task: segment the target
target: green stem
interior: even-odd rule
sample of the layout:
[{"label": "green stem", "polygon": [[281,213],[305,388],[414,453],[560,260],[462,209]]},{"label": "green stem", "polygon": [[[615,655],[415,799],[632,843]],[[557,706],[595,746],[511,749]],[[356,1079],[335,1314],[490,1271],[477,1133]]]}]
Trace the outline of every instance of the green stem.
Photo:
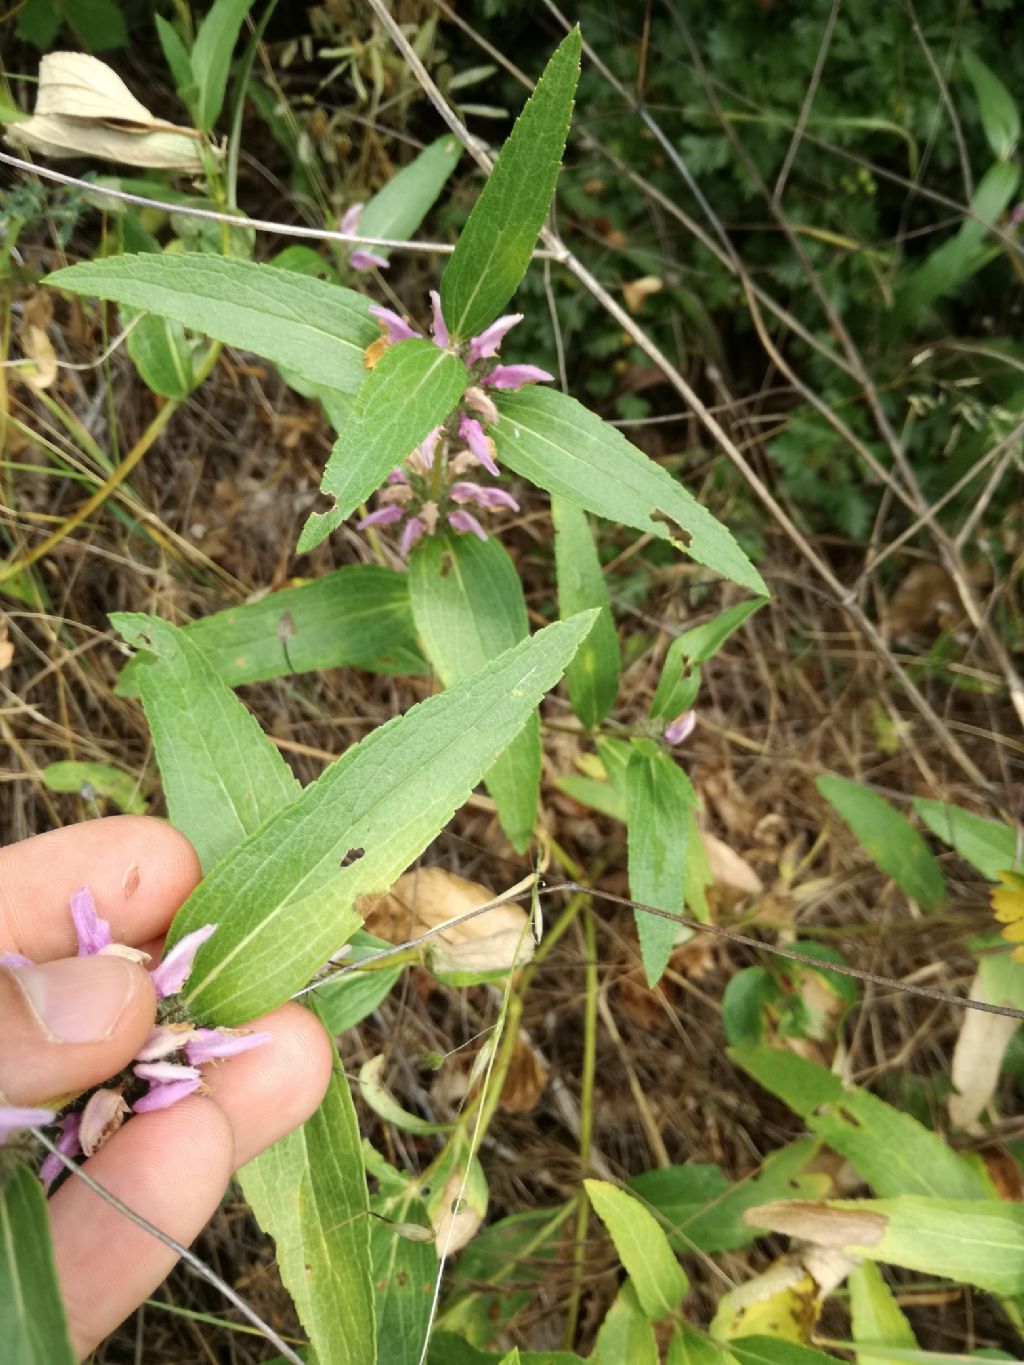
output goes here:
[{"label": "green stem", "polygon": [[[580,1170],[584,1173],[588,1170],[592,1147],[592,1121],[597,1048],[598,980],[596,935],[592,916],[586,913],[579,921],[585,957],[584,1049],[580,1101]],[[567,1350],[572,1350],[577,1328],[585,1269],[590,1207],[585,1190],[581,1187],[576,1196],[576,1216],[573,1251],[573,1283],[567,1310],[565,1341]]]}]

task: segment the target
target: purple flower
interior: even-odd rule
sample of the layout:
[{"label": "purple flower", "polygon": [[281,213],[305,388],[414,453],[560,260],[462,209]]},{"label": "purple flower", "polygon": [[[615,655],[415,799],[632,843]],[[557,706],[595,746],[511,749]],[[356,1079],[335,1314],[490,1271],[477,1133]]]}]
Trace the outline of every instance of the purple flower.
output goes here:
[{"label": "purple flower", "polygon": [[426,523],[419,516],[413,516],[407,522],[402,532],[399,545],[399,553],[403,558],[407,558],[412,548],[423,534],[426,529]]},{"label": "purple flower", "polygon": [[430,295],[433,316],[432,329],[432,334],[435,344],[442,348],[449,346],[449,335],[442,311],[439,292],[431,290]]},{"label": "purple flower", "polygon": [[93,1155],[123,1124],[129,1112],[128,1107],[120,1090],[111,1088],[99,1088],[91,1095],[82,1112],[78,1136],[82,1150],[87,1157]]},{"label": "purple flower", "polygon": [[413,329],[402,317],[392,310],[385,307],[374,305],[369,308],[369,313],[378,319],[383,325],[391,342],[395,343],[422,335]]},{"label": "purple flower", "polygon": [[13,970],[35,965],[32,960],[20,954],[14,953],[5,953],[0,955],[0,966]]},{"label": "purple flower", "polygon": [[681,744],[688,738],[695,728],[697,718],[695,711],[691,709],[683,712],[667,727],[664,733],[665,741],[671,745]]},{"label": "purple flower", "polygon": [[459,509],[450,513],[447,518],[449,524],[454,530],[465,533],[471,533],[475,535],[482,541],[486,542],[488,538],[486,533],[476,517],[464,509]]},{"label": "purple flower", "polygon": [[25,1128],[43,1126],[53,1122],[55,1114],[49,1109],[0,1105],[0,1146],[13,1134]]},{"label": "purple flower", "polygon": [[201,1076],[197,1078],[152,1084],[148,1092],[133,1105],[133,1111],[138,1114],[169,1107],[191,1094],[195,1093],[202,1085]]},{"label": "purple flower", "polygon": [[217,926],[211,923],[186,935],[175,945],[151,974],[151,980],[158,998],[162,999],[179,991],[190,973],[198,949],[214,933]]},{"label": "purple flower", "polygon": [[482,359],[493,357],[497,352],[506,333],[523,319],[523,314],[501,316],[482,332],[470,340],[467,356],[467,362],[470,366]]},{"label": "purple flower", "polygon": [[513,390],[532,383],[552,381],[553,375],[536,366],[527,364],[516,364],[512,365],[498,365],[481,381],[485,386],[501,390]]},{"label": "purple flower", "polygon": [[364,205],[361,201],[350,206],[343,215],[339,225],[341,233],[348,235],[355,235],[358,230],[358,224]]},{"label": "purple flower", "polygon": [[504,507],[515,512],[519,511],[519,505],[513,497],[503,489],[485,487],[469,481],[461,481],[453,484],[450,490],[450,497],[457,503],[475,502],[479,506],[486,508]]},{"label": "purple flower", "polygon": [[135,1055],[135,1060],[141,1062],[157,1062],[182,1049],[195,1034],[189,1025],[178,1025],[158,1024]]},{"label": "purple flower", "polygon": [[459,434],[466,442],[469,449],[478,462],[494,476],[498,476],[499,472],[495,459],[494,442],[487,436],[482,425],[478,420],[463,413],[460,418]]},{"label": "purple flower", "polygon": [[397,467],[391,471],[387,477],[387,482],[391,484],[408,484],[408,476],[402,468]]},{"label": "purple flower", "polygon": [[[79,1134],[82,1118],[81,1113],[73,1112],[64,1116],[61,1121],[61,1132],[56,1141],[57,1150],[69,1158],[79,1155],[82,1150]],[[46,1190],[66,1167],[57,1155],[51,1153],[45,1159],[40,1167],[39,1176]]]},{"label": "purple flower", "polygon": [[200,1074],[194,1066],[163,1061],[158,1061],[151,1063],[145,1063],[134,1066],[133,1071],[138,1078],[153,1083],[166,1083],[200,1078]]},{"label": "purple flower", "polygon": [[109,924],[97,916],[92,893],[84,886],[71,897],[71,913],[78,940],[78,956],[86,956],[97,955],[112,944],[113,940]]},{"label": "purple flower", "polygon": [[267,1032],[256,1032],[246,1033],[238,1031],[200,1028],[194,1031],[189,1042],[185,1045],[185,1054],[193,1067],[218,1059],[236,1055],[269,1042],[272,1035]]},{"label": "purple flower", "polygon": [[361,248],[351,251],[348,262],[351,268],[361,271],[369,270],[373,267],[385,269],[390,265],[387,259],[371,251]]},{"label": "purple flower", "polygon": [[1012,226],[1019,226],[1024,220],[1024,203],[1018,203],[1013,209],[1009,216],[1009,221]]},{"label": "purple flower", "polygon": [[389,525],[401,520],[405,513],[405,509],[399,503],[391,503],[374,511],[357,523],[357,530],[364,530],[370,527]]}]

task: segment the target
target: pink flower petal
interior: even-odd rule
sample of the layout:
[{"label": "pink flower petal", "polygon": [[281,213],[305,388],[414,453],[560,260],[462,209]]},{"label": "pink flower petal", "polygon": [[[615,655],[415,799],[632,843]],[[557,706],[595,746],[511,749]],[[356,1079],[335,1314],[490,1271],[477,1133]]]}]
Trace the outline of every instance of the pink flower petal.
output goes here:
[{"label": "pink flower petal", "polygon": [[472,386],[467,388],[463,396],[463,400],[467,407],[471,409],[487,424],[497,422],[500,414],[492,399],[480,387]]},{"label": "pink flower petal", "polygon": [[476,535],[480,540],[486,542],[488,537],[478,520],[469,512],[464,509],[459,509],[449,514],[447,518],[449,525],[457,531]]},{"label": "pink flower petal", "polygon": [[680,714],[666,729],[664,733],[665,741],[671,745],[681,744],[688,738],[695,728],[697,719],[695,710],[687,710]]},{"label": "pink flower petal", "polygon": [[233,1030],[199,1029],[194,1031],[192,1039],[185,1047],[186,1056],[193,1067],[218,1059],[233,1056],[263,1045],[271,1040],[272,1036],[269,1032],[255,1032],[247,1033]]},{"label": "pink flower petal", "polygon": [[[74,1157],[80,1154],[82,1150],[79,1135],[82,1118],[81,1113],[73,1112],[64,1116],[61,1121],[61,1132],[56,1141],[57,1150],[68,1157]],[[66,1167],[57,1155],[50,1153],[41,1164],[39,1176],[46,1190]]]},{"label": "pink flower petal", "polygon": [[32,960],[20,954],[8,952],[0,955],[0,966],[13,970],[35,965]]},{"label": "pink flower petal", "polygon": [[357,530],[364,530],[370,527],[390,525],[400,521],[405,514],[405,508],[397,503],[391,503],[374,511],[357,523]]},{"label": "pink flower petal", "polygon": [[4,1143],[11,1134],[26,1128],[43,1126],[52,1123],[55,1117],[54,1112],[48,1109],[0,1105],[0,1146]]},{"label": "pink flower petal", "polygon": [[515,390],[532,383],[553,381],[554,376],[539,367],[527,364],[516,364],[512,365],[498,365],[481,381],[485,386],[500,390]]},{"label": "pink flower petal", "polygon": [[88,888],[83,887],[71,896],[71,913],[78,940],[78,956],[89,956],[98,954],[113,942],[109,924],[98,917],[92,894]]},{"label": "pink flower petal", "polygon": [[195,1031],[186,1025],[157,1025],[137,1053],[134,1060],[141,1062],[157,1062],[182,1049],[193,1036]]},{"label": "pink flower petal", "polygon": [[438,291],[432,290],[430,296],[433,317],[432,328],[432,334],[435,344],[443,348],[449,346],[449,334],[442,312],[440,296]]},{"label": "pink flower petal", "polygon": [[147,1094],[133,1105],[133,1111],[140,1114],[168,1107],[198,1090],[203,1081],[199,1078],[153,1085]]},{"label": "pink flower petal", "polygon": [[460,418],[460,435],[477,461],[494,476],[498,476],[499,471],[495,458],[495,449],[493,441],[485,432],[483,426],[478,420],[463,413]]},{"label": "pink flower petal", "polygon": [[394,311],[385,307],[374,305],[369,308],[368,312],[382,323],[392,344],[422,335],[413,329],[408,322]]},{"label": "pink flower petal", "polygon": [[341,233],[348,235],[354,235],[358,230],[358,224],[364,205],[360,202],[352,205],[347,209],[341,219],[339,226]]},{"label": "pink flower petal", "polygon": [[386,270],[389,266],[389,261],[378,254],[363,248],[358,248],[351,252],[348,263],[352,269],[364,271],[375,267]]},{"label": "pink flower petal", "polygon": [[523,314],[501,316],[482,332],[470,340],[467,356],[468,365],[474,365],[477,361],[496,355],[505,335],[523,319]]},{"label": "pink flower petal", "polygon": [[414,516],[410,518],[403,529],[399,544],[399,553],[403,558],[407,558],[413,547],[426,530],[426,523],[419,517]]},{"label": "pink flower petal", "polygon": [[519,505],[512,495],[499,488],[488,488],[468,481],[454,483],[450,490],[450,497],[458,503],[473,502],[482,507],[489,508],[503,507],[513,511],[519,511]]},{"label": "pink flower petal", "polygon": [[151,974],[151,981],[159,1000],[179,991],[190,973],[197,952],[215,931],[217,926],[212,924],[201,927],[182,938],[171,950]]}]

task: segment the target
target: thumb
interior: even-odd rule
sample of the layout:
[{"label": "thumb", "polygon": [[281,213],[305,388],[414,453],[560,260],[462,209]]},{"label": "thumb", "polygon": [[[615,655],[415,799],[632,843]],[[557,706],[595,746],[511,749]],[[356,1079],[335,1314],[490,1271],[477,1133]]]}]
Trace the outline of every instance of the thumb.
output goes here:
[{"label": "thumb", "polygon": [[126,1066],[144,1042],[155,1022],[155,994],[147,972],[139,965],[120,956],[100,954],[0,970],[0,1097],[13,1105],[36,1105],[59,1096],[77,1093],[108,1079]]}]

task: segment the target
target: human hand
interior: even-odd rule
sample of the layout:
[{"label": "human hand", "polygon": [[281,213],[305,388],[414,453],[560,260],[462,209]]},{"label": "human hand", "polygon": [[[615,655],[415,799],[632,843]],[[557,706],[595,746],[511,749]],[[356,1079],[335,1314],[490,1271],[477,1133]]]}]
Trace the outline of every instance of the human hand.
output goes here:
[{"label": "human hand", "polygon": [[[118,816],[60,829],[0,850],[0,953],[21,954],[40,966],[0,972],[0,1095],[7,1104],[32,1107],[100,1084],[126,1067],[154,1027],[156,998],[145,968],[117,955],[75,957],[75,932],[69,912],[70,897],[83,885],[91,887],[99,914],[110,923],[114,940],[149,951],[156,966],[170,919],[200,878],[197,858],[188,841],[169,826],[147,817]],[[216,1209],[232,1172],[304,1121],[319,1106],[330,1077],[333,1051],[316,1017],[296,1004],[287,1004],[252,1023],[272,1036],[268,1043],[204,1069],[211,1095],[188,1097],[167,1108],[135,1116],[84,1164],[92,1176],[134,1211],[184,1245],[190,1244]],[[83,1357],[153,1291],[172,1269],[175,1254],[72,1177],[49,1200],[55,1256],[74,1346]]]}]

